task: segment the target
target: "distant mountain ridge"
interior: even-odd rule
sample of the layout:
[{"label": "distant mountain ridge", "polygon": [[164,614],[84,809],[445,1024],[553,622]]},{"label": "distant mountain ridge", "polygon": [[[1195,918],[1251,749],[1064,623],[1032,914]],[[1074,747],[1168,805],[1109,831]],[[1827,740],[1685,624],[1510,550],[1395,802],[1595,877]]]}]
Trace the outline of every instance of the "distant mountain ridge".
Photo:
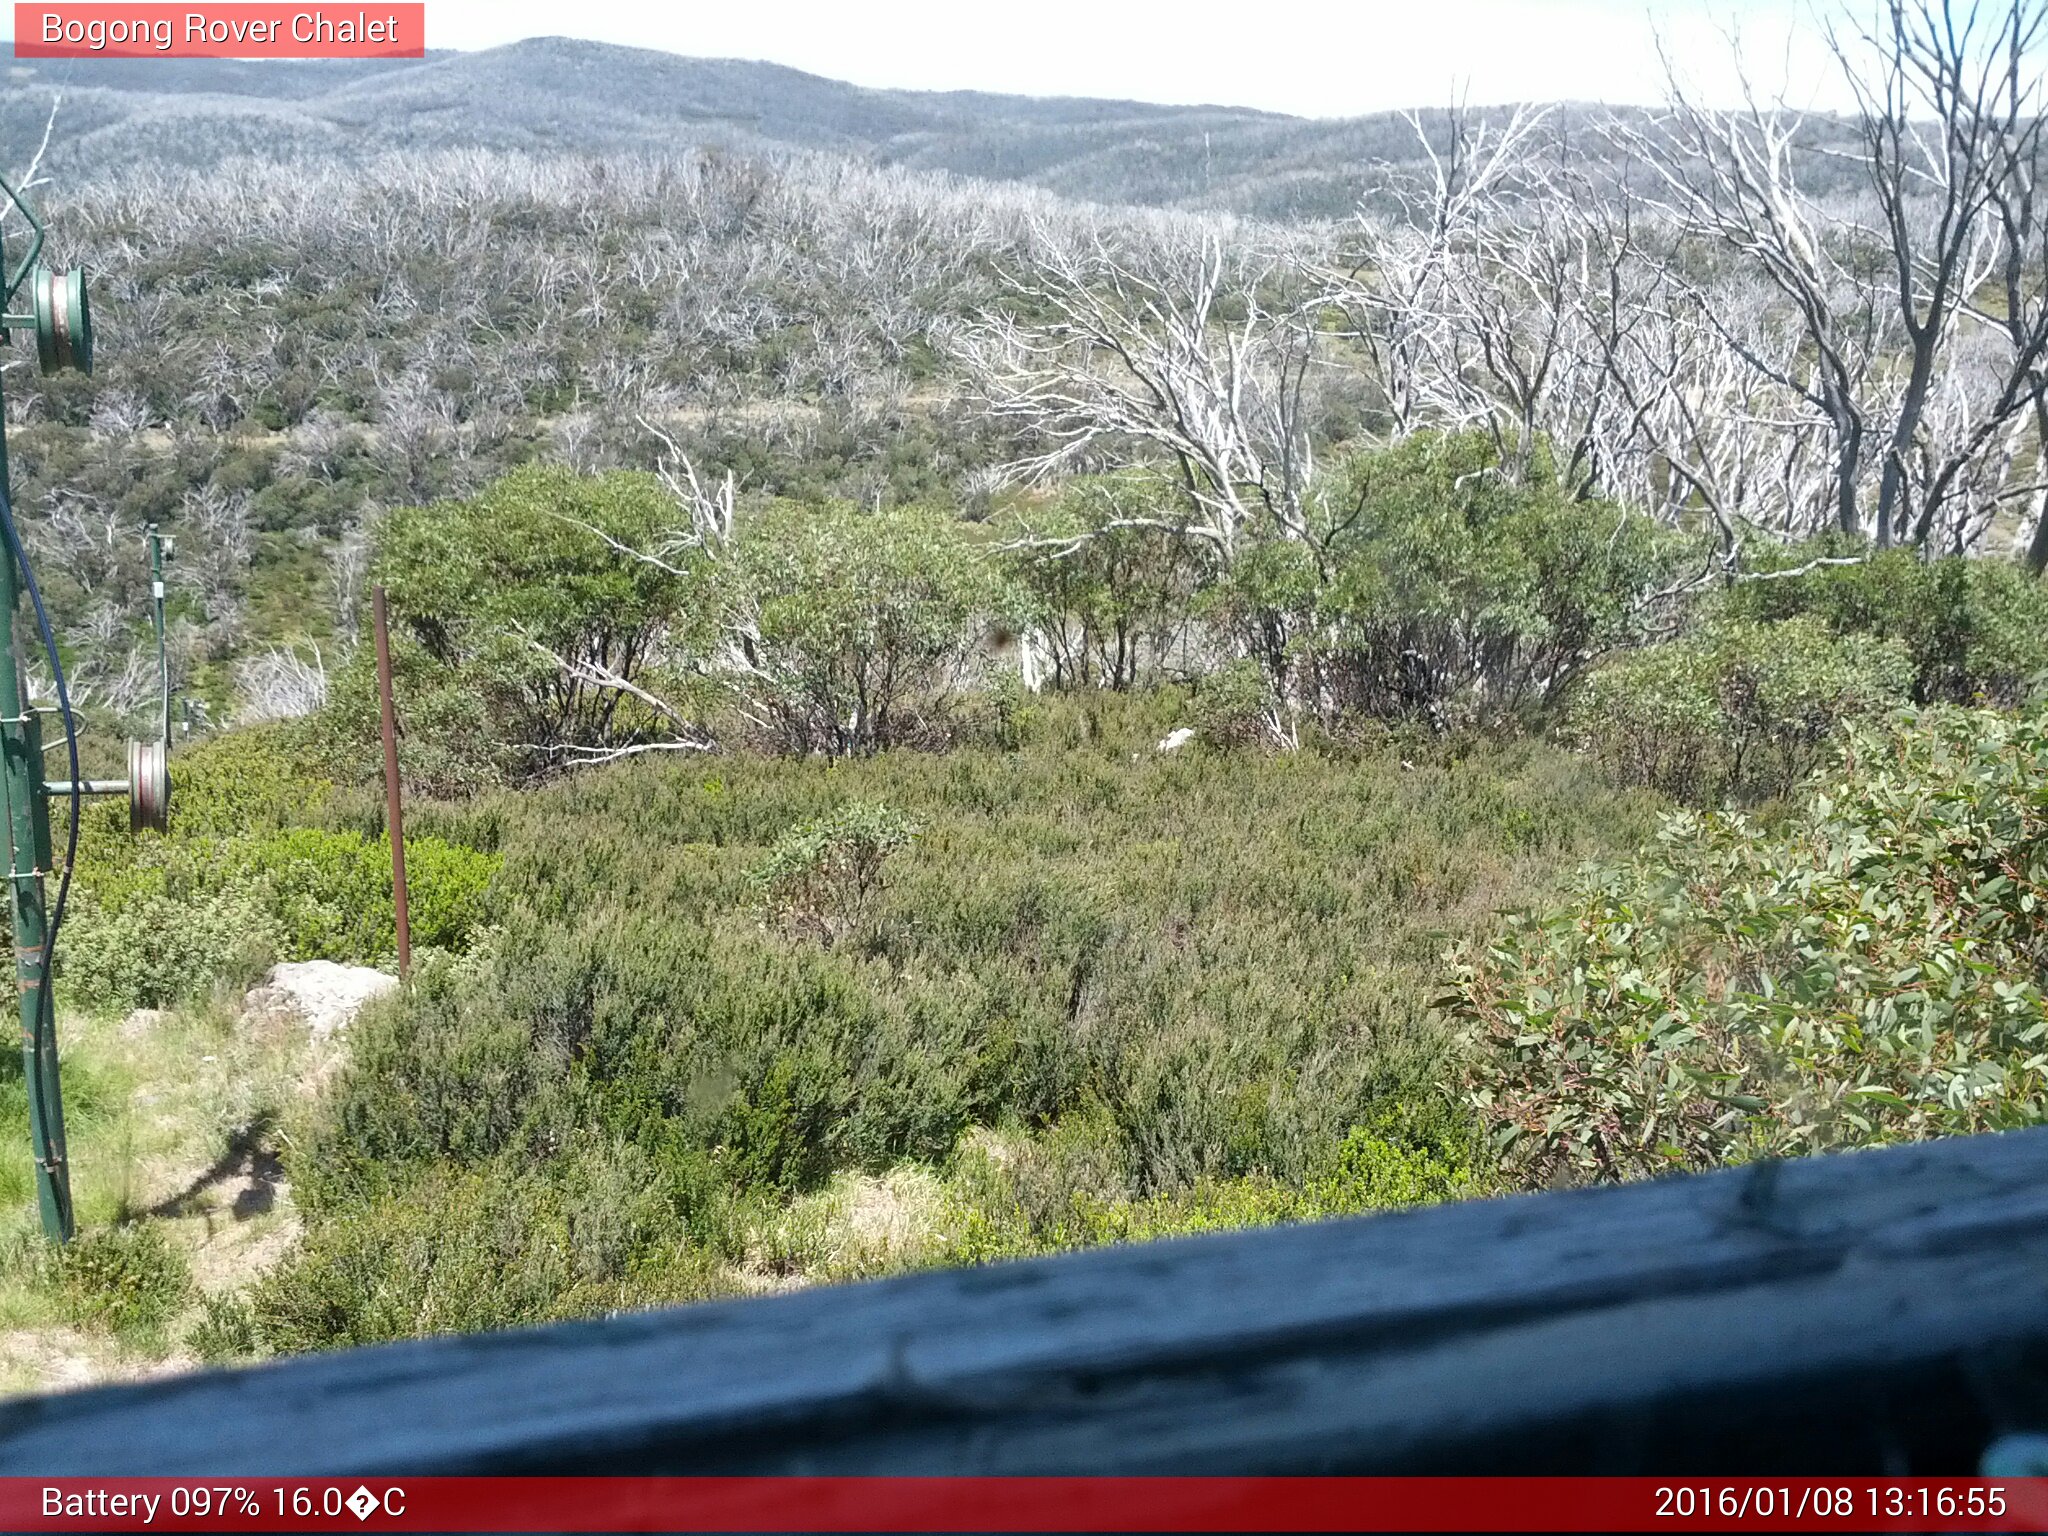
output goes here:
[{"label": "distant mountain ridge", "polygon": [[420,60],[281,61],[169,60],[12,61],[0,94],[0,163],[17,166],[39,140],[53,89],[65,96],[48,166],[59,173],[90,176],[146,163],[204,167],[241,154],[288,159],[466,147],[588,154],[659,152],[704,145],[837,151],[873,161],[1036,185],[1070,197],[1151,205],[1225,208],[1265,216],[1336,215],[1351,209],[1373,163],[1414,156],[1413,132],[1397,114],[1318,121],[1243,108],[863,88],[770,63],[696,58],[579,40],[545,37],[476,52],[439,52]]}]

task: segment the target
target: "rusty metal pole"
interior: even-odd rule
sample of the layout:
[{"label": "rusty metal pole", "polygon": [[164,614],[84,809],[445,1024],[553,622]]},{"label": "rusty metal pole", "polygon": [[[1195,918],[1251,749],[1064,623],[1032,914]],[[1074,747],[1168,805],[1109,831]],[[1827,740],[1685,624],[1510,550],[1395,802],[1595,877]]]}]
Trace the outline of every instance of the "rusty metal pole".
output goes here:
[{"label": "rusty metal pole", "polygon": [[391,847],[394,906],[399,975],[403,979],[409,976],[411,959],[408,901],[403,842],[401,789],[400,785],[385,588],[380,584],[373,587],[373,620],[380,702],[384,770],[387,798],[387,823]]}]

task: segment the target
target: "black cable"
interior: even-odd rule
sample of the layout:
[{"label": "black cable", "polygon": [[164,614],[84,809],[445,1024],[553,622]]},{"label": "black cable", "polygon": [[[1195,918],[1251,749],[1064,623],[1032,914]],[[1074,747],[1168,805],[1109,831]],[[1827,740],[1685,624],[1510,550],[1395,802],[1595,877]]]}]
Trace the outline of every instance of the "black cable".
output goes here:
[{"label": "black cable", "polygon": [[[69,822],[66,851],[56,899],[46,929],[40,960],[42,1005],[38,1010],[33,1041],[36,1070],[29,1073],[38,1121],[43,1130],[44,1144],[39,1150],[46,1164],[54,1162],[50,1141],[50,1117],[40,1068],[44,1046],[54,1037],[53,959],[58,935],[64,915],[78,844],[82,811],[82,780],[75,719],[54,633],[16,524],[6,484],[0,482],[0,529],[30,598],[41,639],[53,672],[55,690],[65,731],[69,771]],[[64,1228],[71,1227],[68,1178],[52,1181],[61,1202]],[[30,764],[31,793],[40,793],[42,766],[40,761]],[[21,698],[11,702],[17,708],[26,708],[25,688]]]}]

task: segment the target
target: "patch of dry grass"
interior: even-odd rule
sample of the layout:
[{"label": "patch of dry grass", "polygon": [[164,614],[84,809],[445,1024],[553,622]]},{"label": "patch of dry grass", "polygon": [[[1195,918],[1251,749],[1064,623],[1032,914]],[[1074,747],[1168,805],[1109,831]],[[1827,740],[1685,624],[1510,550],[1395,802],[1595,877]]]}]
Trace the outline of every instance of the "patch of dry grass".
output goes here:
[{"label": "patch of dry grass", "polygon": [[64,1281],[38,1226],[28,1156],[25,1103],[17,1080],[0,1107],[0,1336],[0,1393],[46,1391],[189,1368],[197,1359],[187,1340],[208,1298],[236,1294],[283,1255],[299,1229],[299,1217],[279,1159],[306,1112],[310,1090],[329,1073],[338,1042],[313,1043],[304,1027],[276,1016],[243,1016],[232,1000],[223,998],[183,1009],[141,1011],[123,1018],[69,1013],[59,1024],[67,1091],[67,1134],[80,1239],[88,1242],[117,1228],[154,1228],[189,1278],[183,1301],[166,1321],[140,1326],[91,1316]]}]

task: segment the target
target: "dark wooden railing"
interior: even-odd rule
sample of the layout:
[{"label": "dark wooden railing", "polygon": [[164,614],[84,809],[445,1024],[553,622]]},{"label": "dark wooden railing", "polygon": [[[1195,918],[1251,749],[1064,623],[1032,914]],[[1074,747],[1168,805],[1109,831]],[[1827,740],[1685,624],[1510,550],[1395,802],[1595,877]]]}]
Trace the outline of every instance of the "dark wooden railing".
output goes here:
[{"label": "dark wooden railing", "polygon": [[2048,1427],[2048,1129],[1743,1169],[1609,1190],[1555,1193],[1317,1225],[1205,1237],[533,1330],[390,1346],[0,1404],[0,1473],[24,1474],[680,1473],[1971,1472],[1994,1435]]}]

